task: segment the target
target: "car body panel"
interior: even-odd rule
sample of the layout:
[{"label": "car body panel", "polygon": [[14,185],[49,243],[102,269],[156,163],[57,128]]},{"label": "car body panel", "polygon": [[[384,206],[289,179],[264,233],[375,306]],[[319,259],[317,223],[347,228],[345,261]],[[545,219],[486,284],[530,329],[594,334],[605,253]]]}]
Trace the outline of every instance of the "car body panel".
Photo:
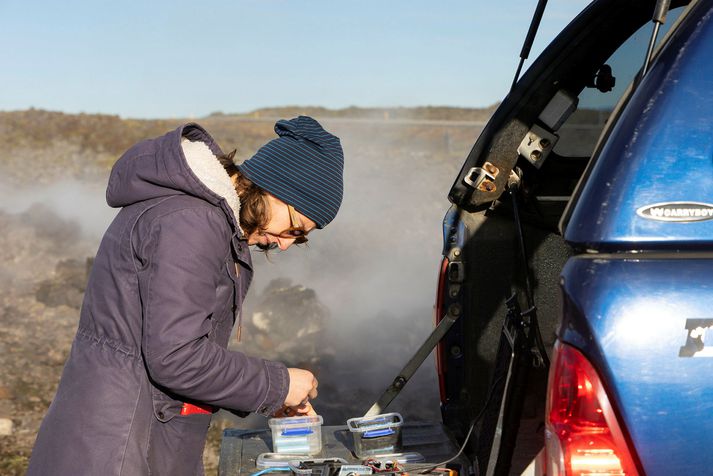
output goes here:
[{"label": "car body panel", "polygon": [[[569,260],[562,273],[564,312],[560,338],[583,351],[598,370],[613,406],[617,409],[647,475],[694,474],[709,474],[713,468],[713,452],[708,451],[710,436],[713,432],[713,341],[713,256],[684,259],[652,257],[637,258],[616,256],[604,257],[576,257]],[[703,348],[697,351],[690,339],[699,332]]]},{"label": "car body panel", "polygon": [[[713,246],[713,127],[713,4],[706,2],[697,7],[706,12],[689,16],[659,55],[614,127],[581,193],[565,231],[565,239],[575,247],[600,250],[670,248],[703,248]],[[642,216],[651,205],[661,217]],[[670,215],[691,215],[687,221],[666,221],[676,218]],[[670,204],[668,212],[663,206],[666,202]]]}]

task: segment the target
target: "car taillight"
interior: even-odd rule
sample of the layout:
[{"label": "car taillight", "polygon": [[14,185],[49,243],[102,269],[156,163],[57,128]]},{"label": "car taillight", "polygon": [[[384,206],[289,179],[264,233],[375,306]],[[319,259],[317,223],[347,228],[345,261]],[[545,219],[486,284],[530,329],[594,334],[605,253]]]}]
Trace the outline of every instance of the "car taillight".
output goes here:
[{"label": "car taillight", "polygon": [[638,474],[635,466],[633,457],[597,372],[586,358],[577,350],[569,345],[558,342],[555,346],[553,363],[549,377],[546,419],[546,475],[551,476],[630,476]]},{"label": "car taillight", "polygon": [[[444,257],[441,264],[438,281],[436,300],[434,311],[434,325],[438,325],[442,319],[445,313],[444,306],[444,295],[446,284],[448,279],[447,274],[449,259]],[[446,367],[445,348],[442,341],[437,344],[436,351],[436,368],[439,382],[440,402],[446,404],[445,377]]]}]

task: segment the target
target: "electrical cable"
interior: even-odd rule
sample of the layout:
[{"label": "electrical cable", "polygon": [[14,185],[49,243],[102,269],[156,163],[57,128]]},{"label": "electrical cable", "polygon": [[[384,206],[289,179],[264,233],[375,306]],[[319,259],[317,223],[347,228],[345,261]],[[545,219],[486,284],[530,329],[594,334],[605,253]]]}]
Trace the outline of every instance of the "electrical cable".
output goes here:
[{"label": "electrical cable", "polygon": [[530,318],[531,332],[534,332],[534,340],[538,352],[545,369],[549,369],[550,364],[549,360],[539,326],[534,299],[534,295],[530,277],[530,271],[522,224],[519,213],[518,198],[517,192],[519,188],[519,177],[518,180],[509,183],[508,188],[513,208],[513,216],[519,243],[520,252],[523,263],[526,297],[529,309],[523,315],[527,314]]},{"label": "electrical cable", "polygon": [[434,464],[406,469],[394,472],[394,474],[399,474],[415,472],[421,472],[418,474],[426,474],[441,466],[444,466],[456,459],[463,453],[475,426],[483,416],[494,394],[494,390],[504,377],[504,375],[500,375],[497,379],[494,380],[489,389],[487,398],[483,406],[477,416],[473,420],[462,444],[458,452],[452,457],[444,461]]},{"label": "electrical cable", "polygon": [[259,476],[270,473],[274,472],[278,472],[291,471],[291,467],[270,467],[272,468],[267,468],[257,472],[251,474],[250,476]]}]

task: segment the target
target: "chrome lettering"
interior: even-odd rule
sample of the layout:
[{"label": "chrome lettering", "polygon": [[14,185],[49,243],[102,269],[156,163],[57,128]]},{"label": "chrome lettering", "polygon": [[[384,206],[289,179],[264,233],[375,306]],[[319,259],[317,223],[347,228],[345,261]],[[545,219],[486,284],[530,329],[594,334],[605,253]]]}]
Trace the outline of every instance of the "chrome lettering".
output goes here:
[{"label": "chrome lettering", "polygon": [[705,203],[687,202],[671,202],[667,203],[661,203],[649,205],[640,208],[635,212],[642,218],[664,221],[675,222],[687,222],[707,220],[713,218],[713,205]]}]

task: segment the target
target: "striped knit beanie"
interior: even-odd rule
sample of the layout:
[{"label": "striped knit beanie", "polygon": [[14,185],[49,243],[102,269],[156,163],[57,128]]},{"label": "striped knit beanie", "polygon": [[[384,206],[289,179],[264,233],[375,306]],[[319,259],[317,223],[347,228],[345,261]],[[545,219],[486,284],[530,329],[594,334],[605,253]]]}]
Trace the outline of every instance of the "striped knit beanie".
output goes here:
[{"label": "striped knit beanie", "polygon": [[279,120],[275,125],[275,131],[279,137],[271,141],[258,150],[255,155],[238,166],[239,171],[255,184],[282,201],[291,205],[298,211],[315,222],[318,228],[322,228],[334,219],[341,204],[343,193],[343,152],[339,138],[325,131],[319,123],[311,117],[300,116],[290,120]]}]

